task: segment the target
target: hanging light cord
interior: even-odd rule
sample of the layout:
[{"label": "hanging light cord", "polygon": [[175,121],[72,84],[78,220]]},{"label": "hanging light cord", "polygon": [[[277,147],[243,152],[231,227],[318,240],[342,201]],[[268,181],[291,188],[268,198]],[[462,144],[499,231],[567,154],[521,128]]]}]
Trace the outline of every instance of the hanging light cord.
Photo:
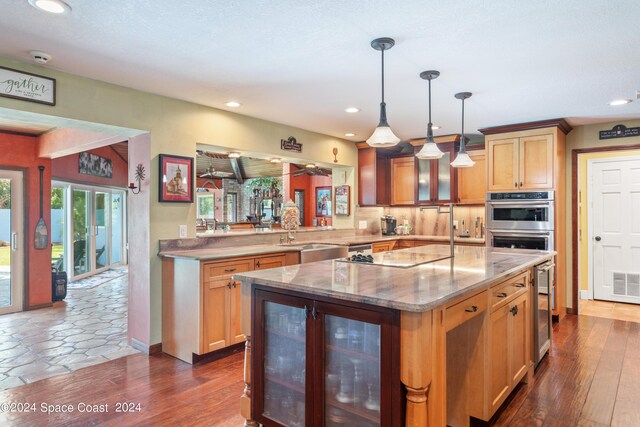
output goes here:
[{"label": "hanging light cord", "polygon": [[464,120],[465,116],[464,111],[465,100],[463,97],[462,102],[462,115],[461,138],[460,153],[464,153],[466,152],[465,145],[464,124]]},{"label": "hanging light cord", "polygon": [[385,95],[384,88],[384,50],[385,52],[384,46],[381,50],[381,61],[382,73],[381,71],[382,79],[381,83],[382,91],[381,89],[382,97],[382,102],[384,105],[384,93]]}]

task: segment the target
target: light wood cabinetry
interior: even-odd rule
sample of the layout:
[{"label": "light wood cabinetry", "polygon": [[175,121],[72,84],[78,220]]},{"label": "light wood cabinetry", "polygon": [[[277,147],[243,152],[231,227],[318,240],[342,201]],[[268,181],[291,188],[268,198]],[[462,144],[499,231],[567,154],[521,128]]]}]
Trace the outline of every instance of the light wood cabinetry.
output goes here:
[{"label": "light wood cabinetry", "polygon": [[485,143],[487,151],[487,191],[531,191],[554,190],[554,248],[557,252],[555,263],[555,301],[553,312],[554,317],[562,318],[567,312],[566,294],[567,290],[566,275],[566,228],[562,225],[566,224],[566,146],[565,137],[572,129],[564,119],[553,119],[544,121],[479,129],[485,136]]},{"label": "light wood cabinetry", "polygon": [[204,261],[195,259],[163,258],[163,305],[162,309],[163,327],[163,352],[193,364],[194,356],[198,356],[244,342],[245,337],[241,329],[241,319],[243,315],[241,307],[241,282],[232,279],[232,275],[244,272],[285,266],[299,263],[299,252],[288,252],[254,256]]},{"label": "light wood cabinetry", "polygon": [[484,204],[486,200],[487,185],[486,184],[486,160],[485,150],[467,150],[468,154],[471,159],[477,163],[471,168],[462,168],[458,169],[457,198],[458,203],[463,204]]},{"label": "light wood cabinetry", "polygon": [[415,163],[413,155],[412,157],[391,158],[391,205],[411,205],[415,204]]},{"label": "light wood cabinetry", "polygon": [[386,241],[382,242],[372,243],[372,252],[374,253],[387,252],[393,250],[396,244],[396,241]]},{"label": "light wood cabinetry", "polygon": [[550,134],[535,135],[512,138],[489,140],[487,144],[488,156],[488,191],[504,191],[554,189],[554,137]]}]

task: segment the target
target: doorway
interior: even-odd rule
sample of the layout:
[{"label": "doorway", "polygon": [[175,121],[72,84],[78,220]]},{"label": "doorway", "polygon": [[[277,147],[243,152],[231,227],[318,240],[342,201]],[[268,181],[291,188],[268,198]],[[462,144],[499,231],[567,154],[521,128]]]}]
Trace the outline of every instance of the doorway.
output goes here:
[{"label": "doorway", "polygon": [[19,171],[0,170],[0,315],[23,310],[24,276],[24,267],[23,208],[23,173]]},{"label": "doorway", "polygon": [[589,280],[594,299],[617,302],[640,304],[640,220],[640,155],[614,158],[596,159],[587,161],[587,174],[589,178],[589,197],[592,201],[588,205],[588,245],[590,263]]},{"label": "doorway", "polygon": [[304,190],[295,189],[294,192],[294,203],[298,209],[299,211],[300,219],[299,217],[300,222],[298,223],[302,226],[305,225],[304,219],[305,219],[304,215],[304,211],[305,207],[304,202],[305,193]]}]

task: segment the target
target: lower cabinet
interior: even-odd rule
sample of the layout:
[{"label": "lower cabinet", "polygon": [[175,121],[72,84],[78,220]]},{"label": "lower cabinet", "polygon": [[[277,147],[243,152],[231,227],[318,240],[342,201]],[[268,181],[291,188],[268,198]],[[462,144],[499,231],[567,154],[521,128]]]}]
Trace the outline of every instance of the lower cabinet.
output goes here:
[{"label": "lower cabinet", "polygon": [[253,357],[264,362],[254,365],[253,412],[255,420],[265,426],[325,426],[341,425],[358,426],[401,425],[402,404],[401,385],[399,381],[399,338],[398,334],[399,316],[395,311],[383,309],[379,310],[283,294],[264,289],[255,289],[253,297],[253,330],[264,332],[253,336]]},{"label": "lower cabinet", "polygon": [[396,242],[397,241],[382,241],[384,242],[380,242],[374,243],[372,245],[372,252],[374,253],[387,252],[393,250],[395,246]]}]

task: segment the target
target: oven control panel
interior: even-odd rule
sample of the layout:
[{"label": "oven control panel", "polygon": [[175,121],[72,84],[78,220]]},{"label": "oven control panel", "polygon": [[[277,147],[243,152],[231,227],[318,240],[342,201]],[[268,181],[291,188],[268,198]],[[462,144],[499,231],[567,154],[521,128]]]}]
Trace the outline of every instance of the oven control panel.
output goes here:
[{"label": "oven control panel", "polygon": [[513,200],[553,200],[553,191],[548,191],[546,192],[514,192],[492,193],[487,193],[487,200],[492,201],[498,201],[502,200],[506,201]]}]

